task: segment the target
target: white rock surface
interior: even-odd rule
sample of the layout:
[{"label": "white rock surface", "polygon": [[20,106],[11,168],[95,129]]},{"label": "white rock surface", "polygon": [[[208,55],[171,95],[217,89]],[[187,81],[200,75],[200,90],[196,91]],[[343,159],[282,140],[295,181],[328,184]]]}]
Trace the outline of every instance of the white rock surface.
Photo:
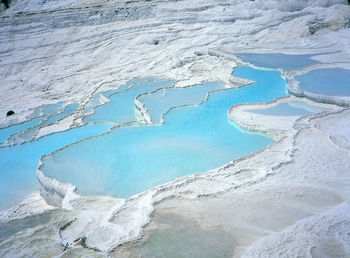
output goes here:
[{"label": "white rock surface", "polygon": [[[175,1],[124,1],[18,0],[0,14],[0,125],[4,126],[25,120],[35,107],[62,101],[75,101],[84,106],[94,92],[100,92],[119,86],[132,78],[152,76],[176,80],[179,87],[191,85],[210,80],[232,81],[231,70],[237,63],[228,53],[236,51],[299,53],[332,53],[315,58],[325,63],[350,63],[350,33],[349,25],[350,11],[347,1],[329,0],[285,1],[269,0]],[[273,135],[277,141],[263,150],[206,173],[188,176],[160,186],[127,200],[99,197],[62,196],[66,210],[52,210],[36,195],[25,204],[0,214],[1,221],[12,221],[39,213],[50,215],[50,221],[22,230],[0,241],[0,257],[75,256],[79,254],[90,255],[117,255],[121,244],[139,239],[154,213],[171,212],[196,221],[203,227],[215,227],[219,225],[239,238],[236,256],[244,254],[249,257],[308,256],[328,252],[330,256],[349,255],[350,220],[348,215],[350,194],[349,187],[349,131],[346,126],[350,118],[350,111],[335,107],[333,113],[300,118],[292,117],[276,121],[272,116],[256,117],[250,121],[245,115],[249,107],[238,107],[230,111],[230,116],[243,126]],[[79,110],[69,119],[65,119],[42,131],[41,135],[69,128],[82,116]],[[9,118],[5,115],[10,108],[17,113]],[[279,211],[281,215],[271,218],[271,211]],[[220,216],[212,211],[223,210]],[[334,246],[341,246],[336,253]]]}]

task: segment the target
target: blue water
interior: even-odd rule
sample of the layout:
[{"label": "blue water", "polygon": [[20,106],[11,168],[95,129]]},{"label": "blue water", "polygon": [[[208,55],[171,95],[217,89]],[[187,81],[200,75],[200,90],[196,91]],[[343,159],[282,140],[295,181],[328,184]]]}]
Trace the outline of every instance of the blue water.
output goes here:
[{"label": "blue water", "polygon": [[[231,89],[211,94],[208,101],[198,107],[189,107],[173,110],[165,116],[165,124],[161,126],[131,126],[116,128],[109,134],[75,144],[44,159],[43,171],[48,175],[77,185],[79,193],[92,195],[99,194],[120,197],[127,197],[156,185],[169,181],[180,176],[204,171],[221,166],[229,161],[251,153],[268,145],[272,140],[266,136],[245,132],[235,126],[227,117],[227,111],[232,105],[250,102],[266,102],[287,94],[286,83],[280,76],[280,72],[257,70],[247,67],[236,68],[233,74],[238,77],[248,78],[259,83],[238,89]],[[77,104],[67,105],[63,111],[63,103],[41,107],[36,112],[40,117],[24,123],[0,129],[1,139],[5,140],[11,135],[14,142],[19,138],[29,141],[20,145],[0,148],[0,210],[9,207],[37,188],[35,173],[40,157],[79,140],[106,132],[111,128],[108,122],[125,123],[140,120],[134,105],[135,97],[147,92],[156,91],[152,94],[142,96],[156,118],[174,105],[197,104],[205,98],[206,92],[224,88],[223,83],[209,83],[199,86],[182,89],[168,89],[173,85],[174,81],[150,81],[150,79],[135,79],[115,90],[104,94],[112,101],[95,109],[97,111],[85,120],[95,122],[107,122],[103,124],[90,124],[63,132],[53,134],[31,142],[32,137],[39,128],[55,122],[72,113],[78,108]],[[157,91],[160,87],[166,89]]]},{"label": "blue water", "polygon": [[325,109],[315,106],[299,101],[292,101],[290,102],[282,103],[267,109],[261,109],[251,110],[251,112],[255,113],[268,115],[273,116],[298,116],[307,115],[324,111]]},{"label": "blue water", "polygon": [[304,74],[295,77],[296,80],[300,82],[299,86],[301,90],[305,90],[314,93],[331,96],[350,96],[350,70],[343,69],[339,68],[330,68],[326,69],[321,69],[313,70]]},{"label": "blue water", "polygon": [[140,97],[138,100],[143,103],[148,110],[153,122],[160,122],[162,115],[166,112],[173,107],[187,105],[197,105],[204,101],[208,93],[212,91],[225,89],[225,83],[221,82],[210,82],[191,87],[181,88],[163,89],[158,91],[153,94],[148,94]]},{"label": "blue water", "polygon": [[103,93],[95,93],[90,99],[88,103],[84,106],[82,114],[85,115],[92,113],[97,106],[100,105],[101,101],[101,96],[99,96]]},{"label": "blue water", "polygon": [[85,138],[91,136],[105,132],[110,129],[110,125],[101,124],[96,125],[89,125],[79,128],[72,129],[67,131],[50,135],[29,143],[5,148],[0,148],[0,210],[8,207],[18,202],[26,195],[32,192],[38,186],[35,174],[39,160],[42,155],[50,153],[62,147]]},{"label": "blue water", "polygon": [[95,109],[95,113],[83,120],[89,122],[113,122],[121,124],[133,121],[140,120],[135,113],[135,108],[134,103],[136,95],[142,94],[146,92],[150,92],[164,87],[168,87],[172,85],[175,81],[151,81],[131,87],[123,87],[123,90],[115,92],[112,94],[108,95],[111,101],[105,105],[99,106]]},{"label": "blue water", "polygon": [[278,53],[234,53],[234,55],[238,57],[244,61],[256,65],[254,66],[269,68],[280,68],[284,70],[293,70],[300,69],[307,66],[314,64],[319,63],[318,61],[311,59],[314,55],[315,56],[319,54],[294,55]]},{"label": "blue water", "polygon": [[11,136],[11,135],[34,126],[38,125],[44,118],[40,117],[39,117],[23,123],[10,126],[5,128],[1,128],[0,131],[0,143],[1,143],[5,142],[7,138]]},{"label": "blue water", "polygon": [[[106,98],[111,98],[111,96],[118,94],[125,91],[134,86],[140,85],[140,84],[149,82],[150,81],[154,80],[156,79],[151,77],[147,77],[145,78],[136,78],[129,81],[125,84],[122,85],[116,89],[105,91],[107,92],[98,92],[93,95],[90,100],[84,108],[83,107],[82,113],[84,116],[95,112],[95,110],[98,110],[102,108],[102,110],[98,111],[99,112],[103,113],[103,107],[99,107],[101,102],[101,95],[102,95]],[[99,122],[99,119],[97,114],[96,114],[92,116],[91,115],[89,119],[94,122]],[[86,118],[85,121],[87,120]]]},{"label": "blue water", "polygon": [[61,110],[64,104],[64,102],[59,102],[59,103],[48,105],[44,105],[42,108],[42,113],[46,115],[53,114]]},{"label": "blue water", "polygon": [[49,117],[45,122],[44,125],[47,125],[52,124],[70,115],[76,111],[79,107],[79,104],[74,103],[66,106],[63,111],[54,115]]},{"label": "blue water", "polygon": [[146,77],[144,78],[135,78],[122,85],[116,89],[107,91],[107,92],[102,93],[106,98],[110,98],[111,96],[125,91],[133,87],[138,85],[147,84],[148,82],[152,82],[157,81],[157,79],[153,77]]},{"label": "blue water", "polygon": [[[6,128],[0,129],[0,142],[4,143],[6,140],[6,146],[11,145],[21,144],[25,142],[28,142],[33,140],[38,130],[43,127],[50,125],[70,115],[75,112],[79,108],[79,104],[74,103],[68,105],[63,108],[63,102],[51,105],[46,105],[38,108],[32,113],[35,114],[36,118],[23,123],[11,126]],[[5,144],[1,145],[4,146]]]},{"label": "blue water", "polygon": [[[161,126],[130,126],[114,129],[111,133],[73,145],[45,158],[42,170],[48,176],[77,185],[79,194],[98,195],[106,195],[118,197],[128,197],[154,186],[171,180],[180,176],[201,172],[221,166],[230,161],[253,152],[266,146],[271,143],[272,139],[262,135],[244,132],[235,126],[228,120],[227,113],[231,106],[240,103],[271,101],[278,97],[287,95],[286,83],[281,77],[279,72],[259,70],[248,67],[236,68],[233,74],[238,77],[248,78],[258,83],[238,89],[231,89],[211,94],[207,102],[197,107],[189,107],[173,110],[165,116],[165,123]],[[96,114],[99,118],[95,120],[103,120],[108,118],[101,118],[106,113],[118,122],[136,118],[128,111],[128,116],[124,116],[124,110],[117,109],[115,104],[105,104],[104,112]],[[128,90],[112,102],[121,101],[123,105],[133,105],[132,101],[140,91]],[[134,110],[134,106],[124,106],[125,110]],[[162,111],[164,106],[160,105]],[[122,115],[120,120],[120,110]]]},{"label": "blue water", "polygon": [[35,136],[40,127],[41,123],[39,124],[34,126],[26,129],[22,131],[17,132],[9,137],[6,142],[5,146],[8,146],[20,144],[26,142],[28,142],[34,139]]}]

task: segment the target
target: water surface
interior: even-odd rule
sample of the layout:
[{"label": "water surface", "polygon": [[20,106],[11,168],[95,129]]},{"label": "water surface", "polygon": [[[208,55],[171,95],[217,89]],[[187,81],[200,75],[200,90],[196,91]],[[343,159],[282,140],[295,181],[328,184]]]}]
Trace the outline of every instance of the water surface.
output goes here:
[{"label": "water surface", "polygon": [[45,154],[48,154],[60,148],[72,143],[91,136],[108,131],[111,127],[109,125],[101,124],[89,125],[79,128],[72,129],[67,131],[53,134],[28,143],[4,148],[0,148],[0,210],[11,206],[17,203],[25,196],[29,194],[34,190],[38,188],[38,183],[35,174],[40,157]]},{"label": "water surface", "polygon": [[152,121],[157,123],[161,121],[162,114],[163,115],[173,107],[177,107],[187,105],[198,105],[206,99],[207,95],[211,92],[220,90],[227,89],[225,83],[221,82],[210,82],[190,87],[180,88],[173,88],[163,89],[159,90],[152,94],[143,95],[137,99],[144,104],[145,108],[149,110],[149,114],[152,118]]},{"label": "water surface", "polygon": [[300,82],[299,88],[313,93],[330,96],[350,96],[350,70],[339,68],[326,68],[324,69],[319,69],[313,70],[304,74],[296,76],[295,79]]},{"label": "water surface", "polygon": [[[35,113],[36,118],[27,122],[0,130],[1,139],[14,144],[23,143],[0,148],[0,210],[9,207],[37,188],[38,184],[35,175],[40,157],[82,139],[101,134],[110,130],[110,122],[128,125],[121,127],[116,127],[108,134],[77,143],[46,157],[42,169],[45,175],[78,185],[78,193],[89,195],[106,195],[118,197],[129,197],[157,185],[188,174],[207,171],[221,166],[230,161],[251,153],[264,147],[271,143],[272,139],[264,135],[251,133],[240,129],[228,120],[227,112],[232,105],[243,103],[268,102],[287,94],[285,82],[278,71],[267,71],[244,67],[236,68],[233,75],[257,81],[257,83],[238,89],[227,89],[223,83],[213,82],[181,89],[171,88],[175,81],[168,81],[145,79],[135,79],[115,90],[103,94],[112,101],[96,108],[94,113],[85,119],[86,125],[37,139],[33,138],[39,129],[56,122],[74,113],[80,107],[76,104],[64,105],[64,103],[40,107]],[[146,125],[135,107],[135,99],[138,95],[149,110],[154,121],[159,121],[162,114],[172,108],[164,117],[164,125]],[[95,107],[100,95],[96,95],[92,97]],[[207,96],[211,92],[207,101],[198,106]],[[176,106],[190,105],[190,106],[172,109]],[[88,104],[86,114],[92,110]]]},{"label": "water surface", "polygon": [[[250,67],[241,67],[236,69],[233,74],[238,77],[248,78],[257,81],[257,83],[240,89],[230,89],[210,94],[208,101],[198,106],[185,107],[173,110],[164,117],[165,121],[164,125],[142,126],[126,126],[112,130],[109,134],[76,144],[45,158],[42,170],[45,174],[63,181],[72,183],[78,187],[78,193],[86,195],[107,195],[117,197],[128,197],[162,183],[167,182],[181,176],[205,171],[221,166],[230,161],[251,153],[266,146],[272,142],[270,138],[262,135],[245,132],[232,125],[232,121],[228,120],[227,112],[232,105],[243,103],[262,102],[271,101],[278,97],[287,95],[285,82],[278,71],[267,71],[254,69]],[[132,101],[141,90],[150,87],[146,84],[137,86],[137,90],[129,90],[124,93],[125,105],[133,105],[125,108],[120,116],[114,104],[106,105],[105,112],[117,122],[130,120],[134,120],[135,107]],[[176,104],[189,103],[189,99],[197,100],[190,92],[185,88],[183,101],[176,101]],[[169,106],[155,105],[157,116]],[[217,84],[214,88],[223,87]]]},{"label": "water surface", "polygon": [[320,107],[308,104],[304,102],[300,101],[291,101],[289,102],[281,103],[272,107],[265,109],[254,109],[250,110],[250,112],[267,115],[274,116],[299,116],[312,114],[321,112],[327,110]]},{"label": "water surface", "polygon": [[244,61],[255,65],[255,66],[267,68],[271,68],[287,70],[295,70],[315,64],[320,62],[311,58],[320,54],[310,54],[298,55],[278,53],[234,53],[234,55],[238,57]]},{"label": "water surface", "polygon": [[147,92],[151,92],[158,89],[171,86],[175,81],[150,81],[152,82],[147,82],[131,87],[127,87],[130,83],[123,87],[117,91],[109,94],[108,96],[111,101],[104,105],[98,106],[95,110],[94,114],[85,119],[86,122],[113,122],[122,124],[125,123],[140,120],[135,114],[136,113],[134,102],[137,95]]}]

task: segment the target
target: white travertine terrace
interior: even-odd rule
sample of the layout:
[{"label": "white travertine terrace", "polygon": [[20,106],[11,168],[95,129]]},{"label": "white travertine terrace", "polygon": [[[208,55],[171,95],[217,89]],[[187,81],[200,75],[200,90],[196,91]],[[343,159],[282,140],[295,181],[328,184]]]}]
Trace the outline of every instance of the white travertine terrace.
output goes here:
[{"label": "white travertine terrace", "polygon": [[[0,214],[1,222],[15,222],[21,219],[50,214],[50,221],[19,231],[0,242],[0,256],[38,256],[111,255],[130,254],[133,245],[125,246],[121,244],[138,240],[149,233],[146,224],[162,230],[152,219],[153,214],[171,213],[195,221],[203,228],[220,228],[232,234],[238,242],[233,255],[251,257],[302,256],[325,254],[331,256],[346,256],[350,255],[349,236],[350,230],[349,203],[350,199],[349,110],[332,99],[325,104],[314,104],[326,107],[330,111],[303,117],[276,117],[250,113],[249,109],[264,108],[292,99],[302,99],[293,96],[265,104],[240,105],[230,109],[228,116],[244,128],[271,135],[276,141],[265,149],[208,172],[180,178],[127,199],[94,196],[86,197],[75,194],[74,187],[45,177],[38,168],[37,176],[42,187],[42,194],[48,202],[64,208],[56,210],[35,193],[18,205]],[[198,1],[40,1],[18,0],[0,14],[0,124],[4,126],[25,120],[35,107],[62,101],[75,101],[83,105],[88,103],[94,93],[116,88],[131,79],[151,76],[176,80],[176,86],[183,87],[198,84],[205,81],[223,81],[238,88],[243,82],[231,77],[232,68],[240,63],[228,53],[238,52],[278,52],[295,54],[314,53],[331,53],[317,58],[326,66],[348,67],[350,62],[350,38],[349,27],[350,11],[347,1],[278,1],[274,0]],[[81,124],[82,111],[78,110],[70,117],[40,132],[40,136]],[[17,115],[8,118],[4,115],[10,109],[15,110]],[[325,102],[324,96],[316,96],[318,102]],[[288,78],[293,74],[283,73]]]}]

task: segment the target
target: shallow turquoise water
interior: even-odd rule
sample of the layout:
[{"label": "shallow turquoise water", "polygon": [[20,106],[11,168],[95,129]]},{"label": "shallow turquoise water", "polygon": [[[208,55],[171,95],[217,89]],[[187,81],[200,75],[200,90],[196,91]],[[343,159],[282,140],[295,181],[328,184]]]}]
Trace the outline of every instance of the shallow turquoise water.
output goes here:
[{"label": "shallow turquoise water", "polygon": [[78,104],[69,104],[63,108],[63,102],[54,104],[42,106],[34,110],[33,113],[29,117],[33,118],[23,123],[13,125],[6,128],[0,128],[0,144],[7,141],[6,145],[12,145],[19,144],[25,142],[31,141],[33,137],[39,128],[49,125],[56,122],[61,119],[71,114],[77,110],[79,106]]},{"label": "shallow turquoise water", "polygon": [[304,74],[295,77],[296,80],[300,82],[299,89],[304,90],[314,93],[331,96],[350,96],[350,70],[343,69],[339,68],[329,68],[327,69],[321,69],[313,70]]},{"label": "shallow turquoise water", "polygon": [[[62,109],[64,102],[60,102],[55,104],[49,105],[44,105],[41,110],[42,110],[42,113],[46,115],[51,114],[53,114],[57,112]],[[40,108],[39,109],[40,111]]]},{"label": "shallow turquoise water", "polygon": [[153,94],[149,94],[142,96],[137,99],[141,102],[145,104],[145,108],[149,110],[149,114],[151,117],[153,122],[157,123],[161,121],[162,115],[173,107],[187,105],[197,105],[204,101],[208,93],[208,92],[220,90],[225,89],[225,84],[222,82],[208,82],[201,85],[197,85],[192,87],[179,88],[163,89],[158,91]]},{"label": "shallow turquoise water", "polygon": [[42,155],[50,153],[60,148],[84,138],[105,132],[110,129],[110,125],[100,124],[95,125],[89,125],[82,127],[69,130],[64,132],[52,134],[29,143],[5,148],[0,148],[0,209],[3,209],[16,203],[22,199],[25,195],[29,194],[38,187],[38,184],[35,175],[39,160]]},{"label": "shallow turquoise water", "polygon": [[[121,197],[128,197],[154,186],[184,175],[205,171],[221,166],[229,161],[251,153],[268,145],[272,140],[266,136],[245,132],[234,126],[227,118],[227,111],[232,105],[250,102],[266,102],[287,94],[286,83],[277,71],[256,70],[248,67],[241,67],[234,70],[235,76],[256,80],[258,83],[239,89],[229,89],[211,94],[207,102],[200,105],[176,109],[164,116],[165,122],[162,126],[140,125],[141,119],[135,108],[134,101],[136,96],[147,92],[156,91],[152,94],[142,96],[154,119],[159,120],[161,114],[176,105],[198,104],[205,98],[208,91],[224,89],[224,84],[212,82],[199,86],[182,89],[168,89],[175,81],[150,81],[150,79],[135,79],[116,90],[103,93],[113,101],[97,108],[95,113],[84,120],[92,122],[103,122],[98,124],[90,124],[63,132],[53,134],[34,141],[31,138],[40,127],[53,123],[74,112],[78,108],[77,104],[68,105],[63,111],[63,103],[40,107],[36,113],[39,117],[25,123],[1,129],[0,134],[4,141],[10,134],[16,134],[10,138],[12,142],[30,141],[20,145],[0,148],[0,210],[10,206],[38,187],[35,173],[40,157],[82,139],[107,132],[111,127],[108,122],[124,123],[139,121],[128,126],[113,129],[111,133],[72,145],[44,159],[43,172],[62,181],[73,183],[78,186],[78,192],[82,194],[95,195],[100,194]],[[165,88],[162,95],[156,89]],[[99,103],[95,97],[94,102]]]},{"label": "shallow turquoise water", "polygon": [[48,125],[56,122],[62,119],[67,116],[71,115],[73,113],[79,108],[79,104],[74,103],[66,106],[65,107],[63,111],[54,115],[50,117],[45,121],[44,125]]},{"label": "shallow turquoise water", "polygon": [[15,133],[16,134],[22,131],[26,130],[30,128],[36,128],[41,122],[45,120],[45,116],[49,116],[57,112],[62,108],[63,104],[63,102],[62,102],[50,105],[45,105],[36,109],[30,117],[29,115],[29,120],[25,122],[19,124],[15,124],[8,127],[2,128],[0,128],[0,145],[6,141],[7,140],[14,141],[9,139],[12,135],[12,138],[16,137]]},{"label": "shallow turquoise water", "polygon": [[[211,94],[207,102],[197,107],[187,107],[174,110],[166,115],[164,126],[129,126],[115,129],[109,134],[73,145],[44,159],[42,170],[46,175],[77,185],[79,194],[98,195],[108,195],[118,197],[128,197],[154,186],[182,176],[198,172],[203,172],[223,165],[229,161],[251,153],[266,146],[271,143],[272,139],[258,134],[246,133],[232,125],[227,116],[228,109],[233,105],[241,103],[271,101],[278,97],[287,95],[285,82],[277,71],[270,71],[258,70],[248,67],[236,68],[233,74],[238,77],[248,78],[259,82],[239,89],[231,89]],[[116,121],[121,121],[115,118],[119,116],[118,111],[114,105],[107,104],[104,113],[108,113]],[[138,93],[130,90],[126,93],[124,105],[132,105],[132,100]],[[135,118],[128,115],[126,120]],[[160,110],[164,110],[164,105],[160,105]],[[127,107],[126,110],[131,110],[135,107]],[[115,100],[124,100],[121,97]]]},{"label": "shallow turquoise water", "polygon": [[251,110],[251,112],[255,113],[268,115],[273,116],[299,116],[311,114],[321,112],[325,110],[319,107],[311,105],[308,104],[300,101],[289,101],[291,102],[282,103],[267,109],[261,109]]},{"label": "shallow turquoise water", "polygon": [[[146,92],[150,92],[160,88],[172,86],[171,85],[175,82],[171,81],[153,81],[140,84],[130,88],[126,87],[123,87],[117,91],[110,94],[108,96],[110,99],[112,101],[104,105],[100,106],[95,109],[95,113],[83,120],[89,122],[113,122],[122,124],[125,123],[140,120],[135,114],[135,108],[134,104],[135,98],[138,95]],[[128,86],[130,83],[125,85]]]},{"label": "shallow turquoise water", "polygon": [[11,135],[34,126],[38,125],[40,122],[44,120],[44,118],[39,117],[23,123],[10,126],[5,128],[1,128],[0,131],[0,143],[2,143],[6,141],[8,137],[12,136]]}]

